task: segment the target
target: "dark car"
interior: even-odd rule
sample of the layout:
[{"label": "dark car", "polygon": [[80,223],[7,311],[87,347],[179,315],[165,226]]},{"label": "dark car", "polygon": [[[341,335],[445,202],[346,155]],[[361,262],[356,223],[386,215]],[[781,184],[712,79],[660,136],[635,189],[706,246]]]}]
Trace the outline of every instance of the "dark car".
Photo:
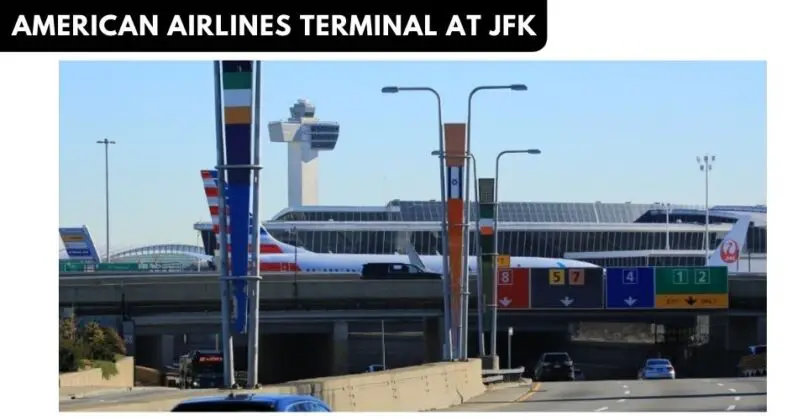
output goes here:
[{"label": "dark car", "polygon": [[333,412],[324,401],[310,396],[263,394],[231,394],[224,396],[198,397],[181,402],[170,411],[175,412]]},{"label": "dark car", "polygon": [[550,352],[542,355],[536,365],[533,375],[533,380],[538,381],[567,380],[575,381],[575,375],[574,364],[568,353],[564,352]]},{"label": "dark car", "polygon": [[368,263],[363,265],[361,279],[434,279],[441,280],[441,274],[427,271],[413,264],[401,263]]}]

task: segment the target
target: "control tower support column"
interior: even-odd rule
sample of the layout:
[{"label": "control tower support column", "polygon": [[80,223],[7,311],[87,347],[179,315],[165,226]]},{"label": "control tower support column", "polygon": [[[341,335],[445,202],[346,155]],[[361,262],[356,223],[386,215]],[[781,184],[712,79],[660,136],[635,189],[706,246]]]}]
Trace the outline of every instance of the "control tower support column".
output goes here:
[{"label": "control tower support column", "polygon": [[269,136],[271,142],[287,143],[288,149],[288,161],[287,165],[288,179],[288,207],[294,207],[314,205],[318,205],[318,151],[333,151],[338,141],[339,131],[339,124],[335,122],[320,122],[315,115],[315,106],[307,100],[300,99],[290,109],[291,116],[288,120],[269,122]]}]

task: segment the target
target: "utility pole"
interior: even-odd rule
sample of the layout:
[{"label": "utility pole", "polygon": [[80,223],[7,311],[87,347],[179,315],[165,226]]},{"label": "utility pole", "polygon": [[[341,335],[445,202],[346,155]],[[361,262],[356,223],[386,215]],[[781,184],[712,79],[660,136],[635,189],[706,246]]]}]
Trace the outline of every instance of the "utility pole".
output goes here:
[{"label": "utility pole", "polygon": [[106,263],[110,263],[111,254],[110,253],[110,210],[109,187],[109,145],[116,144],[115,140],[110,142],[107,138],[95,143],[104,145],[105,153],[105,196],[106,218]]}]

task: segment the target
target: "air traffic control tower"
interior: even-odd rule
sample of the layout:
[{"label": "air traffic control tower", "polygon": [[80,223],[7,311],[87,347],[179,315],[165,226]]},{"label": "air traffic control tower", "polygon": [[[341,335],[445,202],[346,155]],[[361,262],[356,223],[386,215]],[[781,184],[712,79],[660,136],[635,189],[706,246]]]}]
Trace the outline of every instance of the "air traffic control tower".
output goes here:
[{"label": "air traffic control tower", "polygon": [[290,108],[291,118],[285,121],[270,122],[268,126],[270,142],[288,143],[288,206],[293,207],[318,205],[318,151],[333,151],[339,138],[339,124],[335,122],[321,122],[315,115],[315,106],[307,100],[300,99]]}]

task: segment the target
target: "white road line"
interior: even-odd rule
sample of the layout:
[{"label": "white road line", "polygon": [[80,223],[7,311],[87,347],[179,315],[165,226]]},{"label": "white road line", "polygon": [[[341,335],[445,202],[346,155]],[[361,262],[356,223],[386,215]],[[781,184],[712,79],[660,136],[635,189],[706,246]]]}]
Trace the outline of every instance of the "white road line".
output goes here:
[{"label": "white road line", "polygon": [[733,393],[737,392],[736,389],[732,388],[729,388],[729,391]]},{"label": "white road line", "polygon": [[742,398],[738,396],[734,397],[735,402],[736,401],[738,401]]},{"label": "white road line", "polygon": [[717,383],[718,386],[723,387],[724,385],[725,384],[719,383]]},{"label": "white road line", "polygon": [[623,388],[628,388],[628,385],[623,385]]},{"label": "white road line", "polygon": [[621,399],[617,400],[618,403],[622,403],[626,401],[626,399]]},{"label": "white road line", "polygon": [[736,407],[735,405],[731,405],[726,408],[726,411],[733,411]]},{"label": "white road line", "polygon": [[628,390],[624,391],[625,396],[626,395],[629,395],[631,391],[629,390]]},{"label": "white road line", "polygon": [[593,411],[599,412],[607,410],[610,407],[605,406],[603,407],[601,407]]}]

